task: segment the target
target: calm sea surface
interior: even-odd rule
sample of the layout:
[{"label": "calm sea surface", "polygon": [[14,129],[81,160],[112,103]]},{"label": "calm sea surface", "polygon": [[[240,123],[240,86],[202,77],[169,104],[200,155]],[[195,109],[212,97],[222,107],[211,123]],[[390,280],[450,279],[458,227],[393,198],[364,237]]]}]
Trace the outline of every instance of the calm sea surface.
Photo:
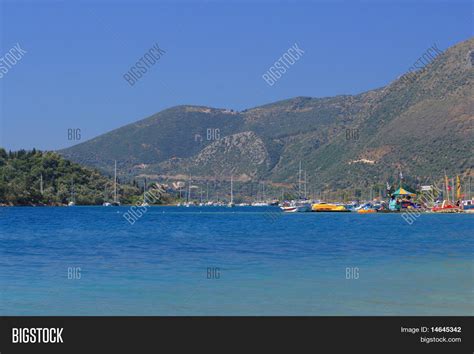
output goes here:
[{"label": "calm sea surface", "polygon": [[[305,213],[283,214],[273,207],[152,207],[132,226],[123,217],[128,207],[15,208],[0,208],[0,315],[474,315],[474,215],[421,215],[411,226],[396,214],[359,215],[352,213]],[[214,275],[218,279],[208,279],[208,275]]]}]

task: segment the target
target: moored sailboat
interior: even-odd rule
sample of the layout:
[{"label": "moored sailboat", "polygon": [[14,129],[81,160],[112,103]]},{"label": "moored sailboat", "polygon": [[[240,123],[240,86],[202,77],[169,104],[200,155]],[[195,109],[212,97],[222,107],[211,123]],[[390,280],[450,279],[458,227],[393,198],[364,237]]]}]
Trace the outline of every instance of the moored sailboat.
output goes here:
[{"label": "moored sailboat", "polygon": [[298,200],[285,201],[281,204],[280,209],[284,212],[307,212],[311,211],[311,202],[306,199],[306,186],[307,184],[306,171],[304,171],[304,195],[302,195],[302,182],[301,177],[302,175],[301,160],[299,164],[298,177]]},{"label": "moored sailboat", "polygon": [[114,166],[114,198],[112,202],[105,202],[104,201],[103,206],[120,206],[120,201],[118,200],[117,191],[117,162],[115,159]]},{"label": "moored sailboat", "polygon": [[[462,210],[459,205],[456,205],[450,201],[449,194],[450,187],[449,182],[449,180],[446,174],[445,175],[445,176],[446,199],[441,202],[443,203],[438,203],[434,205],[431,211],[437,213],[457,213],[462,212]],[[453,192],[453,200],[454,198],[454,190]]]},{"label": "moored sailboat", "polygon": [[74,182],[72,179],[71,184],[71,199],[68,203],[68,205],[69,207],[74,206],[76,205],[75,201],[74,192]]},{"label": "moored sailboat", "polygon": [[230,202],[226,205],[229,207],[234,207],[235,205],[233,201],[233,176],[231,176],[230,193]]},{"label": "moored sailboat", "polygon": [[143,199],[141,206],[143,207],[144,206],[149,206],[148,202],[146,200],[146,193],[147,183],[146,178],[145,176],[144,182]]}]

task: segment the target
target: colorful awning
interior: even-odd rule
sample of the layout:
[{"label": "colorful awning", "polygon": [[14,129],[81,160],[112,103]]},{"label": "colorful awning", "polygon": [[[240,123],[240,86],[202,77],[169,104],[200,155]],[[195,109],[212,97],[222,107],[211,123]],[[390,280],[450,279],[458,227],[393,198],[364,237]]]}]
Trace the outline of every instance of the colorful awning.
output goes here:
[{"label": "colorful awning", "polygon": [[398,190],[393,193],[393,195],[398,196],[412,196],[412,197],[416,196],[416,194],[408,191],[402,187],[401,186]]}]

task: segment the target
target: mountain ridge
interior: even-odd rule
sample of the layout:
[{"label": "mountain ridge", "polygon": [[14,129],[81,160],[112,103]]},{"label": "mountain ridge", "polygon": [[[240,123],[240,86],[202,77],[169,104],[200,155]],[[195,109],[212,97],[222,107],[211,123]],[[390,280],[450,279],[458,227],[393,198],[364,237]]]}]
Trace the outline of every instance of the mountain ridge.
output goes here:
[{"label": "mountain ridge", "polygon": [[[130,176],[151,175],[168,178],[192,175],[194,179],[206,180],[210,178],[227,180],[230,175],[248,176],[242,180],[268,180],[276,183],[295,182],[299,161],[303,161],[303,166],[315,187],[334,189],[351,187],[360,184],[375,184],[394,179],[400,170],[418,181],[441,176],[445,169],[457,173],[471,173],[472,165],[474,108],[472,94],[474,86],[474,39],[470,38],[447,49],[414,76],[408,72],[383,87],[353,95],[342,95],[318,98],[299,96],[239,111],[196,105],[181,105],[168,108],[155,114],[59,152],[71,160],[110,172],[113,160],[118,160],[123,173]],[[259,151],[257,159],[249,158],[254,150]],[[238,145],[243,138],[246,146]]]}]

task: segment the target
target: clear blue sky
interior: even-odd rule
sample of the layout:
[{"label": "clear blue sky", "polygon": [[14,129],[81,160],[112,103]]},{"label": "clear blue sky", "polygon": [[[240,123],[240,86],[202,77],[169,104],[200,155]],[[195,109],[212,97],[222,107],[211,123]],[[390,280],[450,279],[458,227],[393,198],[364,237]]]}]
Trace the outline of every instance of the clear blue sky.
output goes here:
[{"label": "clear blue sky", "polygon": [[[299,3],[270,1],[236,2],[183,1],[154,3],[150,1],[115,3],[111,1],[84,2],[72,4],[68,1],[2,1],[0,21],[1,41],[0,58],[18,42],[27,53],[0,81],[1,99],[0,146],[14,150],[22,148],[57,149],[73,145],[67,138],[67,128],[81,128],[83,141],[113,129],[141,119],[174,105],[193,104],[240,110],[295,96],[319,97],[358,93],[385,85],[404,72],[434,43],[442,50],[472,36],[472,6],[470,2],[397,2],[393,1],[337,2],[308,1]],[[306,53],[272,88],[260,77],[295,41]],[[131,88],[121,76],[156,42],[167,53]]]}]

